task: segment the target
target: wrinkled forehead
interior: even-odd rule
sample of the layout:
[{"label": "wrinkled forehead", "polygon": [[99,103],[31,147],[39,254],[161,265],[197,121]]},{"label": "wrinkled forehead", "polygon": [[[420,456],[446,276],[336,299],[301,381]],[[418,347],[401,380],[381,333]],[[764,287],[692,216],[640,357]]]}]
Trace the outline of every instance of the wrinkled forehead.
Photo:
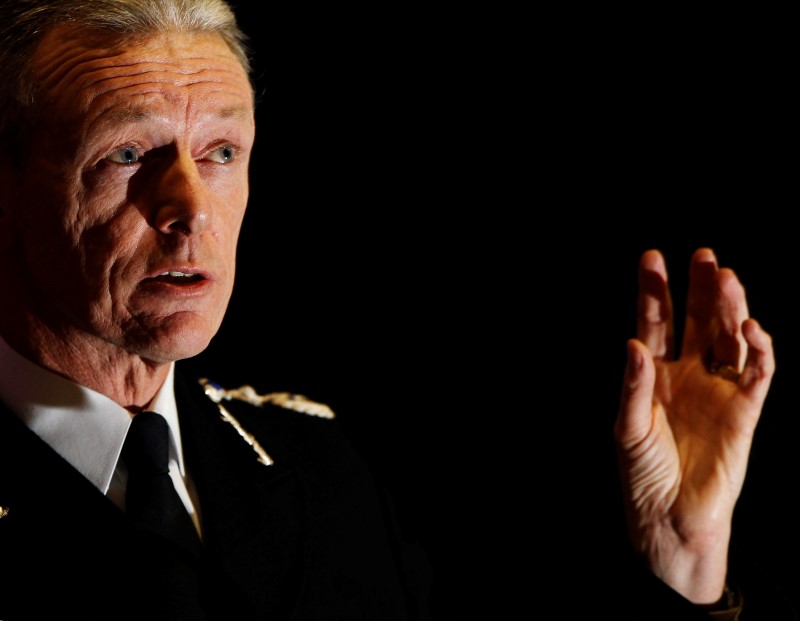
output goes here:
[{"label": "wrinkled forehead", "polygon": [[179,106],[182,102],[205,107],[220,106],[253,107],[253,94],[251,84],[240,62],[219,34],[211,32],[192,33],[188,32],[158,33],[133,37],[108,36],[78,37],[68,29],[58,28],[44,37],[34,58],[37,85],[43,102],[58,116],[67,112],[92,117],[110,106],[124,105],[126,101],[159,98]]},{"label": "wrinkled forehead", "polygon": [[103,30],[93,30],[73,24],[67,23],[55,25],[42,34],[31,56],[29,71],[36,91],[45,90],[77,78],[82,74],[96,72],[96,78],[89,80],[91,85],[97,84],[109,70],[123,71],[125,66],[141,66],[131,71],[148,71],[148,66],[156,67],[161,63],[165,68],[182,61],[186,65],[177,69],[189,75],[208,64],[227,74],[222,79],[240,79],[244,76],[251,90],[251,85],[245,69],[220,34],[212,31],[166,31],[156,30],[149,32],[125,33]]}]

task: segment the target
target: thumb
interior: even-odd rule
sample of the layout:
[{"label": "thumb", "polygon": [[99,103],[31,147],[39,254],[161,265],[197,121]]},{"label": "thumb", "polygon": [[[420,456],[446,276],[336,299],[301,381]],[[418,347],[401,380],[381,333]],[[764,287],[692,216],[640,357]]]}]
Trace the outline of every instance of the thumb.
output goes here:
[{"label": "thumb", "polygon": [[637,339],[630,339],[627,343],[627,362],[625,370],[619,410],[615,426],[615,435],[620,448],[626,449],[636,445],[646,437],[652,426],[653,399],[655,382],[655,367],[652,356],[646,346]]}]

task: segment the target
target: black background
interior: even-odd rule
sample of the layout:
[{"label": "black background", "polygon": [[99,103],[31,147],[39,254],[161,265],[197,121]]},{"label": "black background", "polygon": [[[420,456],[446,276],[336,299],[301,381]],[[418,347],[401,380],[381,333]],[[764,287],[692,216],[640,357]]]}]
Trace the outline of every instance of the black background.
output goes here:
[{"label": "black background", "polygon": [[241,23],[252,38],[259,104],[250,201],[240,245],[237,288],[220,335],[196,363],[225,385],[253,384],[263,390],[294,390],[330,404],[378,475],[395,491],[406,524],[425,546],[434,567],[434,608],[444,620],[464,613],[514,614],[552,602],[586,611],[587,585],[615,579],[614,550],[624,530],[610,439],[624,363],[624,341],[635,333],[636,267],[641,252],[655,246],[666,254],[679,320],[690,254],[708,245],[746,284],[751,312],[774,337],[778,370],[755,439],[749,477],[737,510],[734,532],[792,595],[796,594],[798,434],[796,282],[796,123],[779,16],[682,14],[646,15],[543,14],[530,17],[415,7],[260,8],[238,1]]},{"label": "black background", "polygon": [[[418,74],[417,57],[409,63],[410,40],[392,50],[398,34],[392,24],[384,33],[361,27],[364,15],[256,7],[238,2],[241,25],[251,36],[257,97],[257,135],[251,170],[250,200],[240,241],[235,292],[220,332],[207,351],[190,363],[201,373],[228,387],[249,383],[263,392],[289,390],[329,404],[382,483],[391,489],[407,537],[422,543],[434,572],[433,606],[438,618],[447,618],[462,588],[447,575],[466,562],[462,537],[481,499],[465,499],[463,478],[480,465],[481,447],[465,439],[474,414],[485,377],[478,371],[480,338],[475,307],[487,291],[470,289],[484,279],[482,261],[471,253],[478,238],[451,167],[455,156],[446,137],[431,135],[433,116],[440,115],[449,123],[435,83],[429,92],[418,83],[434,80],[430,73]],[[373,14],[378,21],[391,16]]]}]

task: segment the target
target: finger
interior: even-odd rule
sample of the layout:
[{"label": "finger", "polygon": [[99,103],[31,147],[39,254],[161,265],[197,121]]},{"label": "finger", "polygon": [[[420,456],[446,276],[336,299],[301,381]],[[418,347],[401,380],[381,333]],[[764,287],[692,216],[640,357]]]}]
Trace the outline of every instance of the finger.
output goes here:
[{"label": "finger", "polygon": [[765,331],[756,320],[751,318],[744,321],[742,327],[742,333],[747,345],[747,356],[739,382],[740,389],[757,404],[761,405],[765,400],[775,369],[775,360],[771,336]]},{"label": "finger", "polygon": [[629,449],[642,441],[648,434],[652,426],[652,409],[655,381],[655,369],[653,360],[647,347],[640,341],[636,339],[630,339],[627,343],[627,360],[620,403],[620,408],[615,425],[615,434],[620,448]]},{"label": "finger", "polygon": [[656,250],[647,250],[640,259],[639,278],[639,291],[637,305],[637,338],[646,345],[654,357],[658,359],[668,359],[672,357],[674,346],[672,304],[668,284],[667,272],[662,254]]},{"label": "finger", "polygon": [[747,349],[747,344],[742,333],[743,322],[748,318],[748,311],[745,292],[744,288],[733,271],[727,268],[718,269],[716,277],[717,287],[717,307],[715,333],[713,339],[713,361],[718,365],[730,365],[737,371],[741,370],[745,360]]},{"label": "finger", "polygon": [[703,355],[709,353],[713,342],[714,326],[714,319],[716,312],[717,289],[716,274],[718,269],[716,257],[710,248],[700,248],[692,255],[689,278],[689,289],[687,299],[686,320],[681,351],[681,355]]}]

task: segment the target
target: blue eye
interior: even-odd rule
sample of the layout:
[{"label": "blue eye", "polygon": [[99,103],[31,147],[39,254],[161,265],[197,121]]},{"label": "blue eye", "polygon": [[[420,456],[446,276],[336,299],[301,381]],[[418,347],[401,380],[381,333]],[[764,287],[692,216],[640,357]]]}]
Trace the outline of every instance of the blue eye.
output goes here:
[{"label": "blue eye", "polygon": [[229,163],[236,157],[236,149],[230,145],[225,145],[208,152],[207,159],[217,163]]},{"label": "blue eye", "polygon": [[139,154],[135,148],[130,146],[120,148],[114,151],[106,157],[113,162],[121,164],[131,164],[136,163],[139,159]]}]

